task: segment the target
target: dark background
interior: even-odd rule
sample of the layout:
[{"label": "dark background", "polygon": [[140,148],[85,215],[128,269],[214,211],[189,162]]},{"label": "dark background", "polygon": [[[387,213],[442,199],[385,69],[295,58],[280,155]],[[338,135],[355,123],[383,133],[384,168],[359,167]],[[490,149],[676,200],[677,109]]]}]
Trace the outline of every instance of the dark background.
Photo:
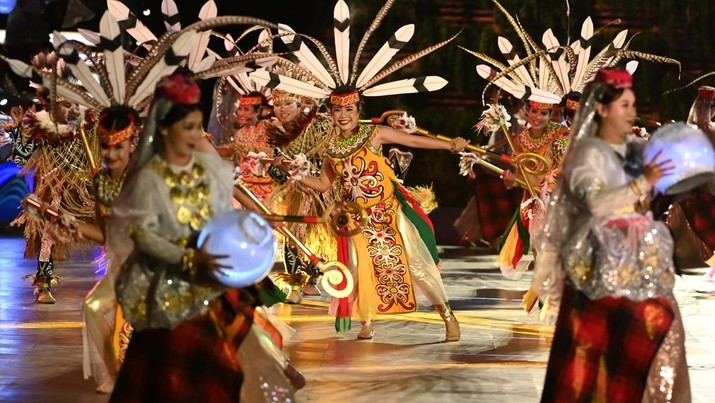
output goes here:
[{"label": "dark background", "polygon": [[[683,71],[679,73],[677,67],[642,61],[635,77],[640,115],[653,120],[685,120],[697,86],[666,95],[662,92],[684,85],[700,75],[715,70],[715,22],[715,0],[635,0],[623,1],[571,0],[569,7],[571,16],[567,19],[567,2],[563,0],[502,0],[502,4],[540,44],[541,34],[550,26],[563,45],[569,33],[572,39],[579,31],[583,20],[590,15],[597,30],[605,26],[594,38],[594,49],[602,49],[620,30],[628,28],[631,35],[637,33],[631,48],[676,58],[682,62]],[[386,81],[418,75],[437,74],[449,80],[450,84],[438,93],[368,99],[365,110],[366,117],[378,116],[386,109],[404,109],[416,117],[418,125],[434,132],[470,138],[475,142],[485,141],[470,130],[483,110],[481,96],[485,83],[474,70],[478,60],[459,49],[456,44],[481,52],[505,62],[496,45],[496,35],[506,36],[523,55],[523,46],[509,25],[490,0],[398,0],[371,39],[362,60],[364,66],[370,56],[399,26],[416,22],[416,34],[400,55],[404,56],[447,38],[462,30],[461,35],[451,44],[392,75]],[[8,29],[6,44],[0,51],[12,57],[26,60],[46,46],[45,37],[51,29],[73,30],[79,27],[95,30],[107,2],[90,0],[18,0],[18,4],[10,17],[0,16],[0,25]],[[219,15],[248,15],[291,25],[294,29],[322,40],[332,52],[332,12],[335,0],[272,1],[217,0]],[[417,151],[406,184],[433,184],[442,207],[463,207],[473,190],[473,185],[457,174],[457,157],[443,152]],[[347,1],[351,9],[352,51],[384,1],[380,0]],[[125,0],[127,4],[154,33],[164,32],[159,0]],[[203,1],[177,1],[183,25],[194,22]],[[206,106],[210,107],[212,82],[203,83]],[[698,83],[715,85],[715,76]],[[147,7],[152,11],[148,18],[141,13]],[[238,34],[241,28],[222,31]],[[3,78],[3,88],[7,87],[8,78]],[[0,66],[1,76],[6,66]]]}]

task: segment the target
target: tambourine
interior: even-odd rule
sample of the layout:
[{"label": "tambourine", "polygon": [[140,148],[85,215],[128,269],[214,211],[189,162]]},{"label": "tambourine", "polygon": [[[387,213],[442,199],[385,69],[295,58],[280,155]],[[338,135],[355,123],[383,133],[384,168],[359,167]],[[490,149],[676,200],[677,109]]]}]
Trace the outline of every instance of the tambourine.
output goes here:
[{"label": "tambourine", "polygon": [[652,134],[644,149],[644,163],[651,161],[658,152],[662,151],[659,161],[670,159],[675,168],[670,175],[663,176],[655,185],[655,189],[662,194],[670,195],[685,192],[715,179],[715,151],[710,141],[701,130],[695,127],[682,122],[678,122],[665,126]]},{"label": "tambourine", "polygon": [[267,276],[271,270],[275,252],[273,230],[266,220],[259,215],[245,210],[234,210],[213,218],[199,234],[198,245],[203,246],[204,242],[208,242],[206,248],[209,253],[217,255],[229,255],[227,259],[218,260],[220,263],[231,267],[210,272],[215,279],[224,285],[234,288],[239,288],[253,285]]}]

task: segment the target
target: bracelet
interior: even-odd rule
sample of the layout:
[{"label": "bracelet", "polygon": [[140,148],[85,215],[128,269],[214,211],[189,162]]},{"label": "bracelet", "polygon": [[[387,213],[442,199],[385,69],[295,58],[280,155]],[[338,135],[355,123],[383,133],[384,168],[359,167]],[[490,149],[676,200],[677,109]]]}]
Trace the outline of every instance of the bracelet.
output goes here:
[{"label": "bracelet", "polygon": [[194,261],[195,252],[196,250],[192,248],[187,248],[182,258],[183,265],[188,269],[191,278],[195,278],[196,274],[196,269]]},{"label": "bracelet", "polygon": [[457,151],[457,147],[454,141],[455,140],[450,140],[450,152],[452,153],[456,153]]}]

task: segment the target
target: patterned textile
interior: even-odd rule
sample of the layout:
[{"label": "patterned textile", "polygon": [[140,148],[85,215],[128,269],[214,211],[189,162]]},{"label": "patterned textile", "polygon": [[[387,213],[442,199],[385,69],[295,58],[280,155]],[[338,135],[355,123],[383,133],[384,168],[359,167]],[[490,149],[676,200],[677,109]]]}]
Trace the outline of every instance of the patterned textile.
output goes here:
[{"label": "patterned textile", "polygon": [[112,395],[110,402],[236,402],[240,400],[240,392],[243,379],[241,367],[236,354],[241,343],[251,327],[253,319],[253,308],[241,308],[238,290],[230,290],[212,302],[209,311],[193,319],[183,322],[173,329],[150,329],[134,332]]},{"label": "patterned textile", "polygon": [[651,364],[672,323],[675,316],[671,303],[665,298],[649,299],[639,302],[623,298],[607,297],[590,301],[584,294],[565,285],[547,370],[541,402],[641,402]]},{"label": "patterned textile", "polygon": [[346,260],[357,284],[350,298],[340,299],[342,305],[331,302],[330,312],[338,315],[335,328],[339,331],[348,328],[348,321],[341,321],[351,310],[343,304],[349,299],[357,320],[373,320],[376,314],[411,312],[416,309],[415,288],[419,288],[434,305],[445,304],[447,299],[437,266],[438,259],[433,227],[416,201],[399,185],[386,157],[372,145],[373,134],[378,130],[373,125],[362,125],[352,135],[344,138],[332,138],[327,149],[331,164],[339,179],[343,200],[354,202],[366,209],[368,217],[367,223],[360,233],[350,238],[347,244],[341,243],[338,253],[342,262]]},{"label": "patterned textile", "polygon": [[715,197],[703,187],[695,189],[693,199],[687,199],[680,202],[682,208],[688,221],[695,232],[707,245],[711,250],[715,250]]},{"label": "patterned textile", "polygon": [[495,240],[503,234],[506,229],[513,214],[519,207],[522,195],[521,189],[506,189],[502,180],[497,176],[487,173],[480,169],[475,169],[475,187],[474,192],[478,213],[479,220],[481,224],[482,239],[491,242]]},{"label": "patterned textile", "polygon": [[242,173],[242,180],[246,185],[261,201],[265,201],[274,189],[273,179],[267,173],[255,168],[259,163],[255,158],[249,157],[249,153],[257,153],[264,152],[267,156],[271,156],[273,152],[271,147],[267,143],[268,138],[266,132],[267,121],[260,121],[254,126],[244,126],[235,133],[231,144],[234,150],[234,162],[240,169]]}]

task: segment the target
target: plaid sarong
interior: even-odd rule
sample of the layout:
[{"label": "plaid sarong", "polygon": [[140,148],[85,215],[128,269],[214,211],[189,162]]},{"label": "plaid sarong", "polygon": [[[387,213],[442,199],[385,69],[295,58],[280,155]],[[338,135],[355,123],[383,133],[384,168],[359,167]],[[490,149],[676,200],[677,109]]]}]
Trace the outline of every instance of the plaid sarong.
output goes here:
[{"label": "plaid sarong", "polygon": [[480,169],[474,169],[476,175],[474,192],[481,225],[482,235],[483,239],[489,242],[492,242],[502,235],[506,229],[512,217],[514,211],[518,210],[520,204],[523,191],[519,188],[508,190],[505,186],[503,181],[497,176]]},{"label": "plaid sarong", "polygon": [[243,375],[236,354],[241,342],[252,325],[253,308],[243,306],[239,301],[238,290],[230,290],[212,302],[208,312],[190,320],[185,321],[172,330],[166,329],[149,329],[135,332],[131,340],[110,401],[116,402],[239,402]]},{"label": "plaid sarong", "polygon": [[590,301],[584,294],[565,285],[548,365],[541,402],[641,402],[651,364],[674,319],[671,303],[663,297],[641,301],[610,297]]},{"label": "plaid sarong", "polygon": [[704,241],[711,251],[715,249],[715,197],[711,194],[703,187],[699,187],[693,191],[693,198],[684,200],[680,202],[681,206],[690,225],[701,240]]}]

